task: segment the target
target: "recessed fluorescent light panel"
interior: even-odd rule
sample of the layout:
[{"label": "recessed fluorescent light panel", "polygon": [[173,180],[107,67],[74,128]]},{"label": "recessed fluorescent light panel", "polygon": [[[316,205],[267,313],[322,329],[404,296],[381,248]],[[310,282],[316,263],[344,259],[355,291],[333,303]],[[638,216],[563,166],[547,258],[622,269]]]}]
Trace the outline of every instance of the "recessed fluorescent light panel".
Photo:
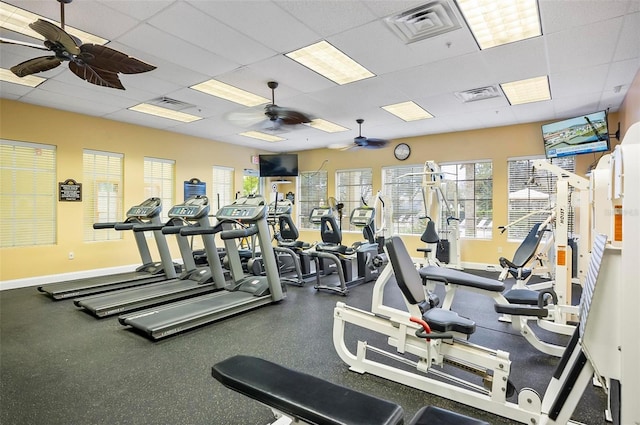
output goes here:
[{"label": "recessed fluorescent light panel", "polygon": [[481,50],[542,35],[538,5],[537,0],[456,0],[457,3]]},{"label": "recessed fluorescent light panel", "polygon": [[340,85],[346,84],[375,76],[375,75],[329,43],[324,40],[314,44],[286,54],[286,56]]},{"label": "recessed fluorescent light panel", "polygon": [[187,123],[196,121],[202,119],[202,117],[197,116],[178,111],[173,110],[153,105],[146,103],[142,103],[129,108],[127,109],[148,114],[165,118]]},{"label": "recessed fluorescent light panel", "polygon": [[529,79],[505,83],[500,85],[508,100],[511,105],[515,105],[535,102],[549,100],[551,99],[548,78],[547,76],[542,76]]},{"label": "recessed fluorescent light panel", "polygon": [[270,103],[269,99],[259,96],[249,92],[213,79],[189,87],[207,94],[221,98],[246,106],[251,107],[263,104]]},{"label": "recessed fluorescent light panel", "polygon": [[239,134],[243,136],[261,140],[271,142],[277,142],[287,140],[285,139],[280,137],[256,131],[247,131]]},{"label": "recessed fluorescent light panel", "polygon": [[323,119],[313,119],[309,125],[313,128],[324,131],[329,133],[333,133],[345,131],[350,130],[346,128],[339,125]]},{"label": "recessed fluorescent light panel", "polygon": [[23,77],[19,77],[14,74],[8,69],[0,68],[0,80],[8,82],[22,85],[32,87],[36,87],[43,82],[47,79],[31,75]]},{"label": "recessed fluorescent light panel", "polygon": [[[35,38],[40,40],[44,40],[43,36],[31,29],[28,24],[35,22],[38,19],[46,20],[60,26],[59,22],[44,17],[8,4],[0,1],[0,27]],[[74,35],[84,43],[88,43],[105,45],[109,40],[97,36],[80,30],[70,26],[66,25],[64,29],[67,33]]]},{"label": "recessed fluorescent light panel", "polygon": [[412,101],[408,101],[405,102],[384,106],[381,108],[407,122],[425,119],[433,118],[433,116],[428,112]]}]

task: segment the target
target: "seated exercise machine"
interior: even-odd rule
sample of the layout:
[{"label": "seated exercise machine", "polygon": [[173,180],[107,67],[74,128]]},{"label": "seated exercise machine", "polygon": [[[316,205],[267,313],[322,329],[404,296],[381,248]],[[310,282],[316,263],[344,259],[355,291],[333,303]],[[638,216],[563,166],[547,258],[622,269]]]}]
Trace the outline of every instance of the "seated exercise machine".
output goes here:
[{"label": "seated exercise machine", "polygon": [[[175,278],[181,270],[181,266],[173,263],[165,237],[160,230],[152,230],[161,260],[160,262],[153,262],[145,235],[141,232],[134,232],[136,244],[143,264],[131,272],[99,276],[49,284],[36,288],[41,292],[50,296],[55,300],[67,299],[87,295],[94,294],[143,285]],[[119,231],[132,230],[134,226],[146,224],[161,225],[160,216],[162,207],[160,198],[151,197],[140,204],[132,207],[126,212],[126,220],[122,222],[102,223],[94,223],[93,229],[114,229]]]},{"label": "seated exercise machine", "polygon": [[178,278],[158,283],[75,299],[74,304],[89,313],[97,317],[104,317],[190,297],[222,289],[225,283],[220,261],[216,248],[213,234],[207,234],[202,237],[208,260],[208,266],[197,267],[187,237],[183,235],[182,230],[189,227],[204,228],[210,227],[208,215],[210,209],[208,197],[200,195],[196,195],[188,199],[183,203],[173,206],[168,213],[170,220],[165,224],[153,224],[137,225],[133,227],[133,231],[140,233],[151,230],[176,235],[185,270]]},{"label": "seated exercise machine", "polygon": [[[328,208],[314,208],[310,215],[310,222],[315,223],[319,222],[322,242],[315,245],[313,249],[307,252],[314,258],[316,269],[326,276],[335,270],[339,276],[339,285],[331,285],[321,280],[321,274],[316,272],[316,281],[315,288],[333,291],[346,296],[350,288],[377,279],[382,264],[378,245],[375,241],[375,233],[373,221],[375,217],[375,209],[370,207],[358,207],[353,210],[350,217],[350,222],[354,225],[363,229],[363,233],[367,241],[358,243],[350,247],[342,244],[342,235],[341,230],[335,217]],[[353,277],[353,263],[355,259],[357,270],[357,276]]]},{"label": "seated exercise machine", "polygon": [[[219,236],[224,242],[230,266],[232,281],[226,285],[222,291],[187,299],[179,302],[119,316],[119,322],[136,330],[155,340],[183,331],[266,305],[278,302],[286,297],[285,291],[280,279],[273,249],[268,249],[271,245],[271,238],[266,218],[268,209],[262,196],[250,196],[236,199],[232,204],[223,207],[216,213],[217,225],[213,227],[209,226],[192,227],[180,230],[183,236],[201,235],[213,238],[213,234],[219,232]],[[235,239],[256,236],[262,252],[265,274],[260,276],[244,273]],[[223,269],[218,263],[212,271],[221,275]],[[249,227],[236,228],[238,222]],[[211,250],[215,252],[215,240]]]},{"label": "seated exercise machine", "polygon": [[[575,328],[573,336],[563,355],[542,399],[533,389],[524,388],[517,393],[517,404],[506,400],[517,391],[509,379],[511,364],[508,352],[486,348],[466,341],[475,330],[475,324],[472,320],[461,317],[453,311],[436,308],[421,310],[427,303],[421,278],[401,240],[397,236],[385,241],[385,248],[408,311],[386,307],[387,314],[366,311],[338,302],[334,310],[333,342],[337,353],[353,372],[368,373],[508,418],[520,423],[541,425],[574,423],[569,420],[585,388],[590,383],[595,370],[585,355],[579,328]],[[351,352],[345,340],[345,331],[347,324],[367,329],[386,336],[391,350],[376,347],[360,340],[355,353]],[[595,238],[588,279],[595,283],[602,258],[606,237]],[[446,364],[481,378],[483,385],[446,373],[440,368]],[[593,292],[586,292],[581,304],[591,304]],[[581,319],[586,323],[599,321],[600,317],[590,317],[586,313]],[[402,364],[402,368],[393,366],[393,361]],[[417,360],[404,356],[405,353],[415,356]],[[383,363],[377,360],[381,356],[388,360]],[[416,370],[407,370],[407,365],[413,366]]]},{"label": "seated exercise machine", "polygon": [[[291,216],[292,204],[290,200],[283,200],[269,203],[267,220],[273,230],[272,235],[277,244],[273,248],[276,254],[276,259],[281,277],[283,282],[301,286],[305,285],[305,279],[315,276],[310,269],[310,257],[306,252],[312,245],[299,240],[299,233]],[[252,268],[254,274],[263,274],[261,259],[259,257],[254,260],[254,265]]]},{"label": "seated exercise machine", "polygon": [[[499,257],[499,263],[502,269],[498,280],[503,281],[510,276],[516,280],[516,286],[523,289],[533,275],[548,276],[550,271],[548,264],[549,260],[548,255],[548,251],[552,244],[550,242],[552,230],[548,220],[543,223],[535,223],[516,250],[512,259],[510,260],[505,257]],[[504,232],[509,226],[500,226],[501,232]]]},{"label": "seated exercise machine", "polygon": [[[237,355],[215,364],[212,368],[212,376],[226,387],[241,393],[265,405],[271,409],[276,420],[272,425],[305,424],[344,425],[402,425],[404,413],[402,408],[395,403],[341,386],[308,374],[293,370],[260,358],[241,355]],[[489,423],[443,409],[431,406],[421,408],[408,425],[489,425]]]}]

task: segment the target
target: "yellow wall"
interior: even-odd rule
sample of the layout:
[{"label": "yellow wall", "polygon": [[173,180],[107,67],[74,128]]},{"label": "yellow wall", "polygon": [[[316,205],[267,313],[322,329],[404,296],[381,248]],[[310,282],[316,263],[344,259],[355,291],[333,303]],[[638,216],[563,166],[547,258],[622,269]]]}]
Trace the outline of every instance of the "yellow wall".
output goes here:
[{"label": "yellow wall", "polygon": [[[217,165],[235,168],[235,190],[242,190],[242,172],[244,168],[256,168],[251,163],[251,156],[260,153],[254,149],[230,145],[199,138],[41,107],[3,99],[0,103],[1,120],[0,135],[2,139],[57,145],[57,182],[72,178],[79,182],[83,181],[83,148],[124,154],[124,204],[126,208],[144,201],[143,156],[175,160],[176,203],[183,199],[183,182],[194,177],[206,182],[209,195],[211,190],[212,166]],[[133,236],[130,232],[124,232],[124,240],[84,243],[82,230],[83,214],[83,203],[69,202],[57,202],[57,244],[50,246],[24,247],[0,249],[0,280],[7,280],[126,265],[139,264],[140,260]],[[181,257],[172,238],[169,238],[173,258]],[[151,255],[156,255],[155,244],[150,240]],[[68,253],[74,251],[75,259],[69,261]]]},{"label": "yellow wall", "polygon": [[[423,165],[426,160],[433,160],[440,163],[489,159],[493,164],[493,221],[494,231],[492,240],[482,240],[464,239],[461,243],[461,256],[463,262],[490,264],[497,264],[500,256],[511,258],[518,244],[507,242],[507,236],[495,230],[497,226],[507,224],[507,162],[509,158],[544,154],[541,132],[541,123],[526,124],[469,131],[408,138],[394,140],[387,148],[376,150],[353,149],[345,151],[339,151],[328,149],[305,151],[299,153],[299,166],[302,171],[313,171],[318,169],[324,160],[328,160],[323,169],[328,171],[328,184],[329,196],[335,196],[335,170],[352,168],[373,168],[373,181],[374,193],[382,187],[380,167],[392,165]],[[393,155],[393,147],[400,142],[408,143],[412,149],[410,158],[403,162],[396,160]],[[582,155],[577,157],[577,174],[585,175],[590,165],[601,156],[597,155]],[[410,252],[423,245],[417,235],[404,238]],[[317,232],[301,231],[301,239],[311,242],[319,239]],[[344,233],[343,238],[347,244],[361,239],[361,235],[356,233]],[[617,114],[613,113],[609,115],[609,123],[615,129],[618,121]]]},{"label": "yellow wall", "polygon": [[[125,178],[124,205],[130,207],[143,199],[143,156],[172,159],[176,160],[176,200],[182,199],[182,182],[196,176],[210,185],[213,164],[235,167],[235,192],[242,189],[242,169],[257,167],[250,163],[250,157],[260,152],[254,149],[235,146],[199,138],[45,108],[2,99],[0,103],[1,120],[0,137],[4,139],[57,145],[58,182],[71,178],[82,182],[82,149],[91,149],[123,153]],[[379,150],[359,150],[339,151],[324,149],[298,152],[301,171],[316,171],[326,158],[330,161],[324,165],[329,177],[329,197],[334,195],[336,169],[373,167],[374,190],[381,188],[381,167],[402,164],[393,157],[393,146],[400,142],[408,143],[412,149],[411,157],[403,163],[422,165],[427,159],[441,162],[492,159],[494,174],[494,227],[507,222],[506,160],[513,157],[544,154],[539,123],[512,126],[394,140],[389,147]],[[57,245],[0,249],[0,281],[140,263],[132,235],[127,235],[120,241],[84,243],[82,233],[82,204],[58,202],[58,240]],[[466,262],[496,264],[500,255],[511,257],[517,245],[506,241],[506,236],[494,231],[493,240],[462,240],[462,260]],[[612,131],[620,120],[622,134],[632,124],[640,119],[640,76],[639,72],[619,113],[612,113],[608,119]],[[584,175],[596,156],[585,155],[577,157],[577,173]],[[301,239],[311,242],[320,238],[317,232],[302,232]],[[421,245],[418,236],[405,238],[411,251]],[[345,234],[345,244],[361,239],[359,234]],[[281,192],[296,191],[294,185],[286,185]],[[180,256],[173,243],[172,252],[175,259]],[[69,251],[75,252],[75,260],[68,260]]]}]

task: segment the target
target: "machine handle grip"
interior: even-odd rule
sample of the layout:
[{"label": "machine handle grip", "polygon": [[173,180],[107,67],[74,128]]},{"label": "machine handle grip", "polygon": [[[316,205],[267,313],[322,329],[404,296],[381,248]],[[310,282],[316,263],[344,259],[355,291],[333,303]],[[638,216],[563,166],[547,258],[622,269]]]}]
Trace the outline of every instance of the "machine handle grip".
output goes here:
[{"label": "machine handle grip", "polygon": [[242,229],[238,229],[222,231],[220,234],[221,239],[225,240],[232,239],[238,239],[247,237],[252,236],[258,233],[258,227],[254,225],[250,226],[250,227]]},{"label": "machine handle grip", "polygon": [[112,229],[120,222],[105,222],[103,223],[94,223],[92,228],[97,230],[100,229]]},{"label": "machine handle grip", "polygon": [[163,224],[138,224],[133,226],[133,231],[135,232],[139,232],[154,231],[161,230],[165,227],[164,226]]},{"label": "machine handle grip", "polygon": [[181,230],[184,226],[165,226],[161,228],[163,234],[179,234]]},{"label": "machine handle grip", "polygon": [[[410,321],[418,324],[422,326],[422,329],[420,329],[416,330],[416,336],[422,338],[421,334],[422,335],[431,333],[431,329],[427,322],[420,318],[415,317],[411,315],[410,320]],[[426,341],[430,341],[429,337]]]},{"label": "machine handle grip", "polygon": [[218,233],[222,230],[222,226],[219,224],[213,227],[201,227],[197,226],[189,227],[184,227],[180,229],[180,236],[189,236],[209,234],[214,234]]},{"label": "machine handle grip", "polygon": [[117,223],[112,227],[116,230],[120,231],[127,230],[131,230],[134,228],[135,224],[136,223],[126,222],[120,222],[122,223]]}]

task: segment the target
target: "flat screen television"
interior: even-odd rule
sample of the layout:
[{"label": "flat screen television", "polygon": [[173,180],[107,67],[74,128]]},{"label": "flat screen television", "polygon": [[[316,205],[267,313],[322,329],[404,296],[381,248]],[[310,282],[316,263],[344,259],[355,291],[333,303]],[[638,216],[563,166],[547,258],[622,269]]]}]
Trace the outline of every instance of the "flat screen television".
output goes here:
[{"label": "flat screen television", "polygon": [[546,157],[551,158],[607,151],[610,149],[610,144],[606,110],[593,113],[543,125],[542,132]]},{"label": "flat screen television", "polygon": [[259,155],[259,169],[260,177],[285,177],[298,176],[298,154],[270,154],[268,155]]}]

